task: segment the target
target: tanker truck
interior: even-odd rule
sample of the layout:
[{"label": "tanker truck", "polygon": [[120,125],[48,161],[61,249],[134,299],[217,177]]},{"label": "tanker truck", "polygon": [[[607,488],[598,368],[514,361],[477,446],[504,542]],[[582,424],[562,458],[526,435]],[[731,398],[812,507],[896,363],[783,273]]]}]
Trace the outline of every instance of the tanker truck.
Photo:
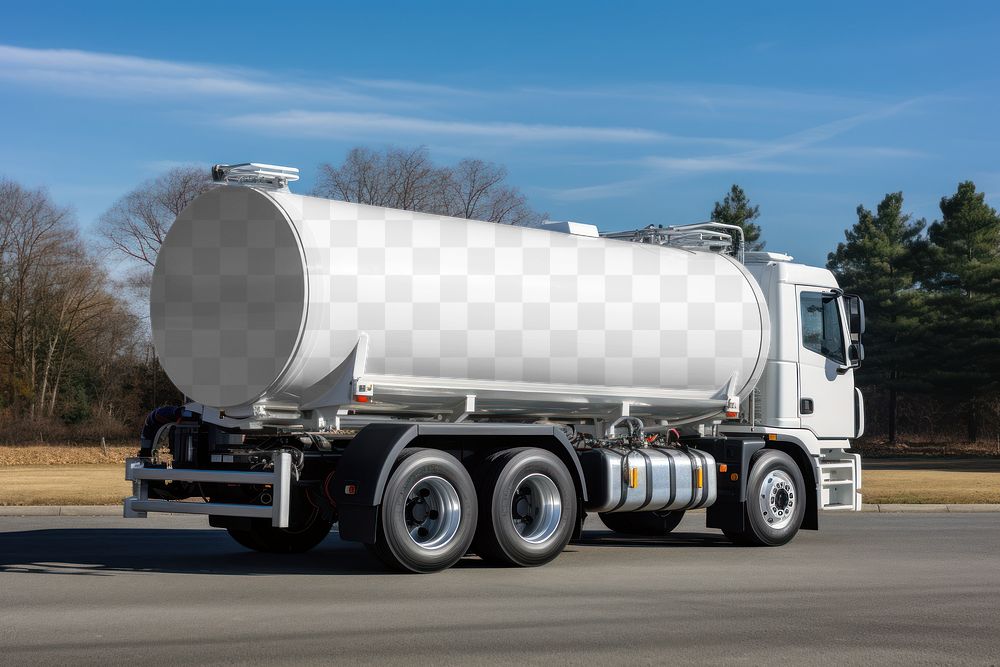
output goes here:
[{"label": "tanker truck", "polygon": [[125,517],[144,517],[150,512],[202,514],[246,549],[280,553],[302,552],[317,546],[336,524],[341,539],[363,543],[388,566],[413,573],[444,570],[468,554],[511,566],[538,566],[553,560],[581,531],[586,515],[596,513],[608,528],[624,535],[664,536],[677,526],[685,512],[703,508],[706,524],[742,546],[779,546],[804,529],[817,530],[822,512],[860,510],[861,465],[850,444],[864,430],[864,409],[853,375],[863,359],[864,307],[859,297],[843,293],[830,271],[793,262],[788,254],[746,251],[739,228],[712,222],[600,233],[594,225],[548,221],[528,226],[503,225],[293,194],[287,185],[299,178],[295,168],[251,163],[213,167],[215,185],[181,211],[159,249],[151,286],[150,317],[158,360],[186,402],[154,411],[143,426],[139,455],[125,464],[134,494],[123,502]]}]

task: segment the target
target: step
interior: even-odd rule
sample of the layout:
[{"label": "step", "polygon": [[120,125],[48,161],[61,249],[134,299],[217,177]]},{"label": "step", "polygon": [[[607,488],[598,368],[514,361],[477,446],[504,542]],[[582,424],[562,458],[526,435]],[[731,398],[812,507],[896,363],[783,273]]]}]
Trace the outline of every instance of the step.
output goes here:
[{"label": "step", "polygon": [[832,510],[852,510],[854,509],[853,505],[849,504],[831,504],[829,505],[824,505],[822,509],[825,511]]},{"label": "step", "polygon": [[847,461],[832,461],[830,462],[821,462],[819,467],[823,470],[842,469],[853,469],[854,465],[853,462]]},{"label": "step", "polygon": [[853,485],[853,480],[826,480],[822,482],[823,487],[830,487],[848,485]]}]

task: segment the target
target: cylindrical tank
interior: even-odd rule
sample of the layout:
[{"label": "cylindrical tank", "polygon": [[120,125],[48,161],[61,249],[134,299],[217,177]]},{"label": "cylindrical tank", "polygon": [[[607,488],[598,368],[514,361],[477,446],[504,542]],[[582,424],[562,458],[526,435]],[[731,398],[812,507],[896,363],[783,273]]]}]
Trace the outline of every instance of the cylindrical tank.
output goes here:
[{"label": "cylindrical tank", "polygon": [[726,255],[417,213],[238,186],[219,186],[199,196],[179,215],[162,244],[153,275],[150,309],[154,343],[164,369],[176,386],[193,400],[213,407],[230,408],[264,400],[292,403],[344,361],[365,331],[369,340],[366,374],[533,384],[539,386],[634,387],[675,399],[680,407],[696,393],[721,392],[746,396],[759,378],[769,346],[768,314],[760,288],[742,265]]}]

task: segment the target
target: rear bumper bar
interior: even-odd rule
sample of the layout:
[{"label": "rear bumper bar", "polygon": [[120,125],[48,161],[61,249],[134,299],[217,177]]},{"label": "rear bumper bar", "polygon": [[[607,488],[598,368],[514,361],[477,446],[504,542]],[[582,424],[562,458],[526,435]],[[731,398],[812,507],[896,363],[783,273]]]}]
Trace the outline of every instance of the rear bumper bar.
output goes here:
[{"label": "rear bumper bar", "polygon": [[[128,458],[125,465],[125,479],[133,482],[133,495],[124,500],[124,517],[129,518],[145,518],[148,512],[177,513],[256,518],[270,518],[273,527],[287,528],[289,524],[290,493],[292,470],[292,455],[287,452],[275,453],[273,472],[265,472],[173,469],[175,468],[145,467],[149,459],[137,458]],[[210,482],[228,484],[272,485],[272,505],[261,505],[203,502],[190,502],[149,498],[149,481]]]}]

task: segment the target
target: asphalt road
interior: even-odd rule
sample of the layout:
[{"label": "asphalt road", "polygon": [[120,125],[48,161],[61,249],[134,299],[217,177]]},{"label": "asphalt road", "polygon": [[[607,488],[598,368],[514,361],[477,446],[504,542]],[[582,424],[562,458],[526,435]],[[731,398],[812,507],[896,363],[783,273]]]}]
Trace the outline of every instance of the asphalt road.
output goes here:
[{"label": "asphalt road", "polygon": [[445,573],[422,575],[389,574],[360,547],[331,537],[315,551],[301,556],[269,556],[244,551],[219,530],[208,529],[203,518],[163,516],[146,520],[62,517],[0,518],[0,663],[7,664],[232,664],[295,663],[522,664],[711,662],[764,664],[943,663],[1000,664],[1000,514],[901,515],[871,514],[825,516],[822,532],[803,532],[790,545],[775,549],[732,548],[717,532],[703,529],[703,515],[690,515],[669,540],[618,538],[593,520],[583,540],[546,567],[527,570],[488,567],[472,556]]}]

